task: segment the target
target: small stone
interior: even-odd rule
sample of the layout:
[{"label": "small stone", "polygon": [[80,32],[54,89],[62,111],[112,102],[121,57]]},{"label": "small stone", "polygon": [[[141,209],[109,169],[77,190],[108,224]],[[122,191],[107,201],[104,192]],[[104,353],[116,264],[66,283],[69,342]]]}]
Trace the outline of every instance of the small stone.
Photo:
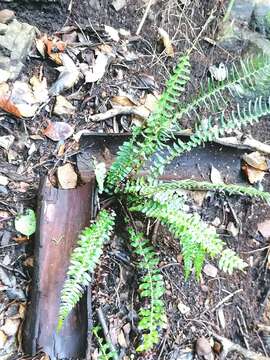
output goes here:
[{"label": "small stone", "polygon": [[15,15],[14,11],[8,9],[4,9],[0,11],[0,22],[1,24],[5,24],[11,21],[15,16]]},{"label": "small stone", "polygon": [[186,315],[190,313],[191,310],[190,307],[189,307],[183,303],[181,302],[179,302],[177,306],[178,308],[178,309],[182,315]]},{"label": "small stone", "polygon": [[217,276],[218,270],[216,267],[210,264],[206,264],[203,269],[203,272],[208,276],[214,278]]},{"label": "small stone", "polygon": [[20,320],[18,319],[14,319],[8,318],[5,322],[4,326],[1,327],[1,330],[5,332],[5,334],[9,336],[13,336],[16,335],[17,332],[20,324]]},{"label": "small stone", "polygon": [[199,356],[203,356],[206,357],[206,355],[208,360],[209,355],[213,354],[212,353],[212,349],[209,341],[204,337],[201,337],[197,340],[196,345],[196,352]]},{"label": "small stone", "polygon": [[269,238],[270,236],[270,219],[266,219],[265,221],[258,224],[258,230],[264,238]]},{"label": "small stone", "polygon": [[4,136],[0,136],[0,147],[5,148],[3,149],[8,150],[12,145],[15,139],[16,138],[12,135],[8,135]]},{"label": "small stone", "polygon": [[218,226],[222,223],[221,222],[220,218],[216,217],[212,222],[212,225],[216,227],[220,227]]},{"label": "small stone", "polygon": [[0,174],[0,185],[4,186],[8,185],[9,181],[10,180],[6,177]]},{"label": "small stone", "polygon": [[3,349],[5,344],[7,340],[7,338],[6,334],[2,331],[0,329],[0,350],[1,350]]},{"label": "small stone", "polygon": [[229,222],[227,226],[227,230],[231,233],[233,237],[237,237],[237,236],[239,233],[239,229],[235,226],[233,222]]}]

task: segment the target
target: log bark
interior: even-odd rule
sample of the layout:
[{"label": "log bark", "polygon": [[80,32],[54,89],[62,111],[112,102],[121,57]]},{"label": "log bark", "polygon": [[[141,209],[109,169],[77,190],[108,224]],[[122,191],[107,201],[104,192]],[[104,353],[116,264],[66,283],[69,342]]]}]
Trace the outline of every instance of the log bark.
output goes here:
[{"label": "log bark", "polygon": [[[35,264],[31,300],[27,313],[23,334],[23,346],[26,353],[33,355],[42,350],[50,356],[51,360],[58,359],[76,359],[85,357],[87,346],[87,336],[90,319],[86,296],[83,297],[66,321],[60,333],[56,333],[61,290],[63,286],[69,262],[70,254],[76,244],[79,232],[86,226],[95,215],[95,206],[94,202],[95,192],[95,183],[92,181],[75,189],[65,190],[54,188],[46,178],[41,185],[39,195],[37,217],[38,221],[35,242]],[[91,292],[87,291],[88,297]]]}]

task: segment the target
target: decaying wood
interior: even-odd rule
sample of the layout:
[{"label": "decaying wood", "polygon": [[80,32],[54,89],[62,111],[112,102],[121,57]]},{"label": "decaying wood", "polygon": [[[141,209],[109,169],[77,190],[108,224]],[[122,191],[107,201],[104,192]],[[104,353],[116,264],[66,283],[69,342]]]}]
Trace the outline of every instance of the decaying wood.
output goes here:
[{"label": "decaying wood", "polygon": [[33,355],[42,350],[49,355],[51,360],[56,359],[73,359],[84,358],[86,353],[88,328],[91,317],[87,308],[87,300],[85,296],[71,313],[60,332],[56,333],[57,323],[57,318],[60,302],[60,293],[63,286],[69,262],[70,254],[76,243],[79,232],[88,225],[91,218],[95,215],[94,194],[94,182],[90,182],[75,189],[69,190],[54,189],[47,178],[40,187],[37,217],[38,221],[35,244],[35,266],[31,300],[28,309],[23,334],[23,346],[26,353]]}]

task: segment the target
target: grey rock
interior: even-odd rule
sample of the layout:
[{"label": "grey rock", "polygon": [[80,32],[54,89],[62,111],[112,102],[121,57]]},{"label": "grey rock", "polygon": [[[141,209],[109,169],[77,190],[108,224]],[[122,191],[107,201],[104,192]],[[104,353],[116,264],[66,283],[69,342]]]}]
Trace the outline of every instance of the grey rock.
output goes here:
[{"label": "grey rock", "polygon": [[25,301],[26,299],[26,297],[24,291],[21,289],[11,288],[13,289],[10,289],[6,290],[6,295],[8,296],[9,300],[14,300]]},{"label": "grey rock", "polygon": [[259,32],[263,35],[269,37],[270,35],[270,4],[269,0],[256,0],[256,4],[253,11],[251,23],[251,28]]},{"label": "grey rock", "polygon": [[8,195],[8,189],[4,186],[0,185],[0,194]]},{"label": "grey rock", "polygon": [[231,20],[243,23],[249,24],[255,6],[256,0],[235,0],[233,6],[229,15],[229,20]]},{"label": "grey rock", "polygon": [[21,23],[14,19],[7,27],[4,35],[0,35],[0,69],[6,70],[10,72],[10,80],[13,80],[17,78],[23,66],[23,62],[28,54],[30,50],[34,40],[36,33],[36,28],[26,23]]}]

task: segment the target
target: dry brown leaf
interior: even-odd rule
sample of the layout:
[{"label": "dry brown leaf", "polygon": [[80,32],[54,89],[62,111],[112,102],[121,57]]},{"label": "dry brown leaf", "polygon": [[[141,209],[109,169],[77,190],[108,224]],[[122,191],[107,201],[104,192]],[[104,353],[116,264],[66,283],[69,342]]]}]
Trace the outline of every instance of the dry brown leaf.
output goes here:
[{"label": "dry brown leaf", "polygon": [[126,96],[113,96],[111,100],[112,103],[115,104],[123,106],[134,106],[135,104]]},{"label": "dry brown leaf", "polygon": [[69,124],[62,122],[50,122],[48,126],[43,132],[43,134],[49,138],[54,141],[58,141],[62,140],[62,141],[67,139],[73,134],[74,130]]},{"label": "dry brown leaf", "polygon": [[13,237],[13,239],[16,243],[21,244],[23,244],[29,242],[30,238],[29,240],[29,237],[25,236],[19,236],[17,237]]},{"label": "dry brown leaf", "polygon": [[164,29],[160,28],[159,27],[158,32],[161,38],[164,45],[165,49],[166,52],[169,57],[174,57],[174,51],[171,40],[169,35]]},{"label": "dry brown leaf", "polygon": [[145,98],[144,105],[149,111],[153,112],[155,110],[158,99],[158,97],[157,97],[152,94],[147,94]]},{"label": "dry brown leaf", "polygon": [[16,117],[20,118],[22,115],[18,108],[10,99],[10,98],[3,96],[1,96],[0,99],[0,108],[10,114],[15,116]]},{"label": "dry brown leaf", "polygon": [[247,177],[250,183],[253,184],[262,181],[265,175],[265,172],[261,170],[255,169],[254,167],[250,166],[247,164],[246,164],[242,166],[242,169],[245,174]]},{"label": "dry brown leaf", "polygon": [[117,338],[118,342],[121,347],[126,348],[128,347],[128,345],[126,341],[125,336],[122,330],[120,330],[120,331]]},{"label": "dry brown leaf", "polygon": [[64,97],[60,95],[56,97],[56,102],[54,107],[53,112],[58,115],[71,115],[75,113],[75,107]]},{"label": "dry brown leaf", "polygon": [[257,151],[249,154],[244,154],[243,159],[248,165],[253,167],[256,169],[264,171],[268,170],[268,166],[267,163],[266,158]]},{"label": "dry brown leaf", "polygon": [[51,60],[55,62],[57,65],[61,65],[63,64],[62,59],[60,55],[60,53],[51,53],[49,56]]},{"label": "dry brown leaf", "polygon": [[43,40],[41,39],[36,39],[35,41],[36,47],[38,51],[41,55],[44,59],[45,58],[46,52],[46,46]]},{"label": "dry brown leaf", "polygon": [[72,189],[76,187],[77,185],[77,181],[78,177],[73,167],[70,163],[68,163],[58,168],[57,171],[58,181],[62,189]]},{"label": "dry brown leaf", "polygon": [[30,79],[30,83],[31,85],[33,90],[33,94],[37,102],[42,103],[46,102],[49,98],[48,92],[47,81],[45,77],[43,77],[42,82],[38,77],[34,76]]}]

